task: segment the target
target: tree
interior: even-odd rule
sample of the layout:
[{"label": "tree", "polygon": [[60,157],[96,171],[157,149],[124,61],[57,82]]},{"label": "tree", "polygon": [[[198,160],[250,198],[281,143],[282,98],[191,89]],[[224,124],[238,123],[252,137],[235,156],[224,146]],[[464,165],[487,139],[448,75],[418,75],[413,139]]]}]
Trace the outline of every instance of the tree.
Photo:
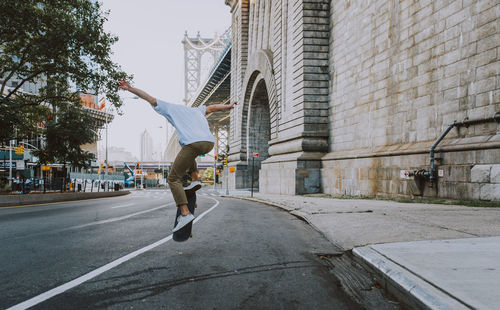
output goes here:
[{"label": "tree", "polygon": [[214,169],[213,167],[209,167],[204,171],[203,178],[205,180],[214,180]]},{"label": "tree", "polygon": [[66,105],[57,110],[54,116],[49,119],[46,123],[46,146],[37,151],[34,151],[34,154],[39,157],[40,162],[58,162],[66,165],[68,164],[74,167],[88,167],[88,163],[94,159],[94,154],[88,152],[81,149],[81,145],[93,142],[95,139],[95,133],[91,130],[82,130],[82,128],[92,127],[93,119],[83,108],[76,106]]},{"label": "tree", "polygon": [[[117,37],[105,32],[103,26],[107,18],[108,12],[103,12],[99,3],[88,0],[67,0],[63,1],[53,0],[1,0],[0,5],[0,67],[0,110],[2,117],[2,132],[0,138],[3,143],[14,136],[19,139],[38,131],[37,124],[52,110],[69,105],[77,110],[80,100],[78,94],[79,90],[90,90],[105,94],[107,101],[119,108],[122,104],[118,94],[117,80],[129,77],[111,59],[111,47],[117,41]],[[41,87],[33,92],[22,91],[22,87],[31,84]],[[91,129],[85,126],[79,131]]]},{"label": "tree", "polygon": [[16,138],[21,139],[28,138],[32,135],[41,134],[43,129],[39,125],[45,120],[48,113],[48,108],[42,105],[34,106],[26,106],[18,104],[13,100],[4,99],[6,100],[0,100],[0,144],[5,143],[10,140]]}]

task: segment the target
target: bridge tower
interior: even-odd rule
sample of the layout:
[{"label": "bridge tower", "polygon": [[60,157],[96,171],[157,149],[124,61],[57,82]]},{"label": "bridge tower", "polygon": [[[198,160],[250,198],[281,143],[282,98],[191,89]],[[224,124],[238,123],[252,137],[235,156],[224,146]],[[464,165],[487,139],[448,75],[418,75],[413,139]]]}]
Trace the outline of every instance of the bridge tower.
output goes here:
[{"label": "bridge tower", "polygon": [[224,39],[216,34],[214,38],[201,38],[199,31],[196,37],[188,37],[187,30],[182,41],[184,48],[185,78],[185,96],[184,101],[187,105],[198,88],[201,82],[202,57],[207,53],[211,55],[213,60],[209,67],[212,67],[216,60],[217,60],[227,44]]}]

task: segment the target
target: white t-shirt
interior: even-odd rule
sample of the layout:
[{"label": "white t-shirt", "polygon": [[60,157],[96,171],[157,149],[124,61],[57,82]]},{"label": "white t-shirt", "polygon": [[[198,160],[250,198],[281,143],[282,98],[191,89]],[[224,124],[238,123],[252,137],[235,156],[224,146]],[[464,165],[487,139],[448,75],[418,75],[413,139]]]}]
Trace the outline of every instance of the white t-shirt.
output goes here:
[{"label": "white t-shirt", "polygon": [[204,141],[211,142],[215,142],[215,138],[210,131],[208,122],[205,116],[206,112],[206,106],[192,108],[177,104],[168,103],[157,99],[157,106],[153,108],[156,112],[162,115],[174,126],[178,133],[180,146],[183,146],[197,142]]}]

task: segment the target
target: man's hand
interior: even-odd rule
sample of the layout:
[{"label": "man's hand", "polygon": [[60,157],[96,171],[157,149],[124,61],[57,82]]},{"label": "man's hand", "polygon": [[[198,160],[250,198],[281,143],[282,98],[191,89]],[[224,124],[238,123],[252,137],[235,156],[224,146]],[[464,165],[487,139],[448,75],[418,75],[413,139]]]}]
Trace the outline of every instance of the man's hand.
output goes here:
[{"label": "man's hand", "polygon": [[216,104],[207,106],[206,110],[206,114],[212,113],[218,111],[226,110],[229,109],[233,109],[237,103],[236,101],[229,104]]},{"label": "man's hand", "polygon": [[156,99],[145,92],[139,89],[133,87],[125,80],[122,80],[118,81],[118,86],[122,89],[128,91],[149,102],[153,107],[157,106],[157,102]]},{"label": "man's hand", "polygon": [[119,87],[124,90],[128,90],[127,91],[131,89],[131,85],[125,80],[120,80],[118,83]]}]

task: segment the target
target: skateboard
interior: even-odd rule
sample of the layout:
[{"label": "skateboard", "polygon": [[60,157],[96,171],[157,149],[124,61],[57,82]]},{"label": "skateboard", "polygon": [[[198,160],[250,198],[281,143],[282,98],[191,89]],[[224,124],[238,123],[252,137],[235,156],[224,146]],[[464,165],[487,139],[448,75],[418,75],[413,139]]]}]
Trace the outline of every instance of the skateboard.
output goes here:
[{"label": "skateboard", "polygon": [[[181,242],[188,240],[192,235],[192,228],[193,222],[191,222],[179,230],[173,233],[173,237],[172,238],[174,241]],[[188,192],[186,192],[186,194],[188,202],[188,208],[190,212],[194,215],[196,206],[197,208],[196,201],[196,193],[188,194]],[[177,214],[176,212],[174,227],[177,225],[177,219],[180,214],[180,210],[181,209],[177,208]]]}]

